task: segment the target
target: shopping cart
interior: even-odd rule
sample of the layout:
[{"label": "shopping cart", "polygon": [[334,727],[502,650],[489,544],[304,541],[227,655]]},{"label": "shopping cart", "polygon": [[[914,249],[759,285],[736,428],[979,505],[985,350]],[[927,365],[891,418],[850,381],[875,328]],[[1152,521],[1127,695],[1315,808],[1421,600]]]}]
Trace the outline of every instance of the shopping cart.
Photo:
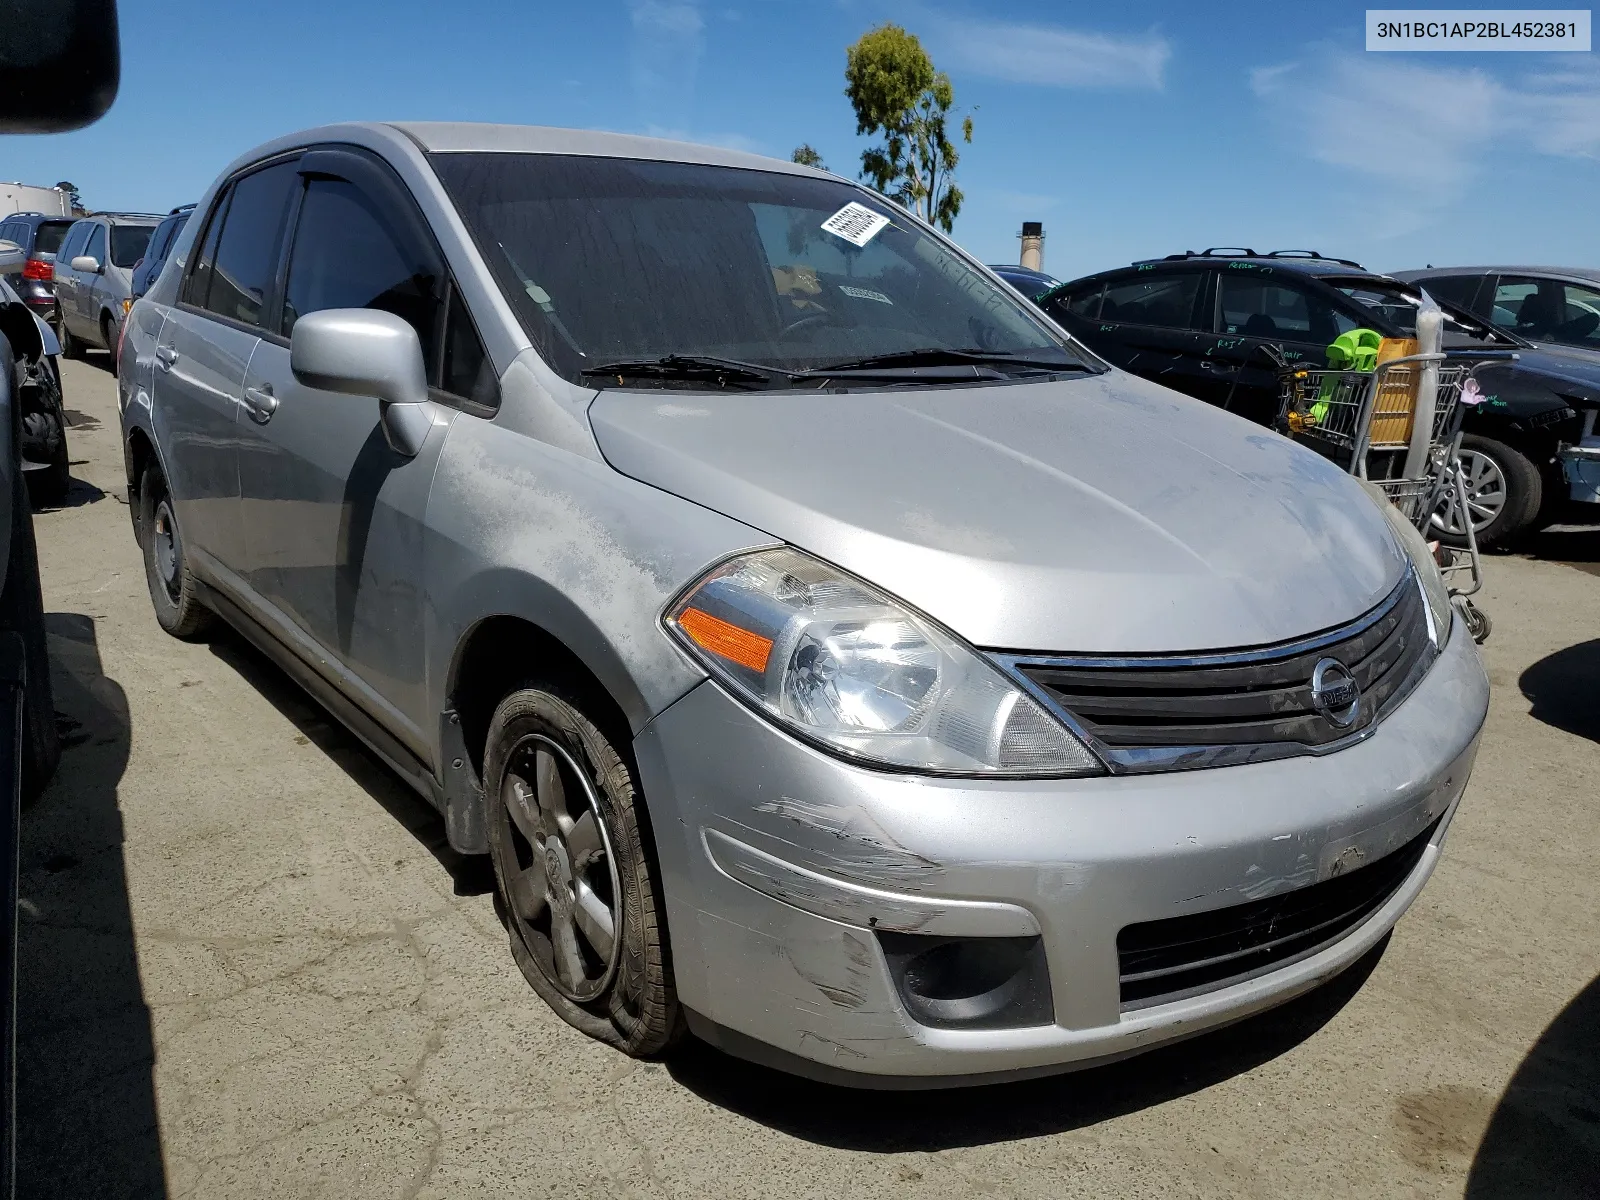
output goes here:
[{"label": "shopping cart", "polygon": [[[1393,359],[1367,372],[1287,366],[1280,368],[1279,432],[1312,448],[1382,493],[1432,544],[1436,539],[1431,528],[1435,513],[1452,505],[1467,513],[1467,485],[1459,460],[1463,392],[1480,364],[1516,357],[1508,351],[1421,353]],[[1491,621],[1470,599],[1482,586],[1481,562],[1470,519],[1464,521],[1466,547],[1437,546],[1435,553],[1452,598],[1475,640],[1481,643],[1490,631]],[[1411,453],[1419,393],[1431,373],[1435,381],[1431,427],[1422,456]]]}]

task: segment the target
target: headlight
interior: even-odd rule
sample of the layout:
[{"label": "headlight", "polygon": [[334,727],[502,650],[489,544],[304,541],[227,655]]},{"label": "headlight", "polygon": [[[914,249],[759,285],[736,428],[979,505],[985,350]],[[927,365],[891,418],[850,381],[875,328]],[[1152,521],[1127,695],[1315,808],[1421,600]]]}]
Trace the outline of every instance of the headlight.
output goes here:
[{"label": "headlight", "polygon": [[1012,776],[1074,776],[1104,773],[1103,765],[1063,725],[971,648],[868,584],[795,550],[784,548],[743,555],[718,566],[695,585],[667,612],[666,626],[707,670],[736,694],[791,731],[847,756],[880,765],[946,774]]},{"label": "headlight", "polygon": [[1424,597],[1429,615],[1430,635],[1436,647],[1442,650],[1448,640],[1453,623],[1453,611],[1447,586],[1424,537],[1403,513],[1385,498],[1381,506],[1398,540],[1410,559]]}]

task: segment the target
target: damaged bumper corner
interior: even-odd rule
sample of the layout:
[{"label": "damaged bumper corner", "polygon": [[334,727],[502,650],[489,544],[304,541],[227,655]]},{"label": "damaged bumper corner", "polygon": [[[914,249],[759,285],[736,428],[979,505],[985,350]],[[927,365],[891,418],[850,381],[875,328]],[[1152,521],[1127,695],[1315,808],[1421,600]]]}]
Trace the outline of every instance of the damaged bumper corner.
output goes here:
[{"label": "damaged bumper corner", "polygon": [[[1308,991],[1357,960],[1380,941],[1424,887],[1468,778],[1487,706],[1488,685],[1471,640],[1458,628],[1426,679],[1368,740],[1333,755],[1184,773],[1072,780],[977,782],[875,772],[841,762],[787,736],[708,682],[657,716],[634,745],[655,824],[679,994],[702,1038],[793,1071],[872,1086],[931,1086],[1031,1074],[1106,1061],[1240,1019]],[[1387,861],[1394,882],[1334,935],[1258,970],[1131,1002],[1123,931],[1171,919],[1224,918]],[[989,961],[968,951],[995,947],[1036,966],[1037,984],[998,1016],[964,1024],[959,1004],[946,1021],[908,994],[908,956],[926,944],[928,963]]]}]

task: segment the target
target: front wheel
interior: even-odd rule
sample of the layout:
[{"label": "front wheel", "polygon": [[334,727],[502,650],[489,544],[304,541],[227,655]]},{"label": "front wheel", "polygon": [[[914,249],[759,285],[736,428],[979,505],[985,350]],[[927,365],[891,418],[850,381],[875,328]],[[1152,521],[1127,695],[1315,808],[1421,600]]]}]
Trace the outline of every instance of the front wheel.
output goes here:
[{"label": "front wheel", "polygon": [[632,770],[604,732],[570,698],[530,686],[505,697],[494,714],[487,738],[484,777],[491,855],[514,958],[533,989],[570,1025],[635,1057],[659,1053],[677,1038],[683,1025],[671,976],[662,908]]},{"label": "front wheel", "polygon": [[1473,434],[1463,435],[1459,455],[1466,486],[1466,507],[1464,512],[1453,487],[1432,519],[1433,527],[1442,542],[1455,547],[1465,546],[1468,519],[1479,547],[1504,546],[1529,529],[1540,511],[1543,498],[1543,481],[1537,466],[1521,451],[1500,441]]},{"label": "front wheel", "polygon": [[58,309],[56,325],[62,356],[71,360],[80,360],[84,357],[85,349],[85,344],[71,332],[63,316]]}]

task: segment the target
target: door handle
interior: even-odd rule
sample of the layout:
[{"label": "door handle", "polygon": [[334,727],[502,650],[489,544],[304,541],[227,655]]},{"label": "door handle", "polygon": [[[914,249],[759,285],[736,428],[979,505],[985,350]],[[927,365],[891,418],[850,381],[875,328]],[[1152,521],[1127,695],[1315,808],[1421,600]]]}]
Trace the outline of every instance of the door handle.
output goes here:
[{"label": "door handle", "polygon": [[243,394],[245,405],[251,416],[258,424],[264,424],[272,418],[278,406],[279,402],[269,387],[258,388],[247,387]]},{"label": "door handle", "polygon": [[160,367],[163,371],[170,372],[180,356],[178,352],[170,346],[158,345],[154,351]]}]

